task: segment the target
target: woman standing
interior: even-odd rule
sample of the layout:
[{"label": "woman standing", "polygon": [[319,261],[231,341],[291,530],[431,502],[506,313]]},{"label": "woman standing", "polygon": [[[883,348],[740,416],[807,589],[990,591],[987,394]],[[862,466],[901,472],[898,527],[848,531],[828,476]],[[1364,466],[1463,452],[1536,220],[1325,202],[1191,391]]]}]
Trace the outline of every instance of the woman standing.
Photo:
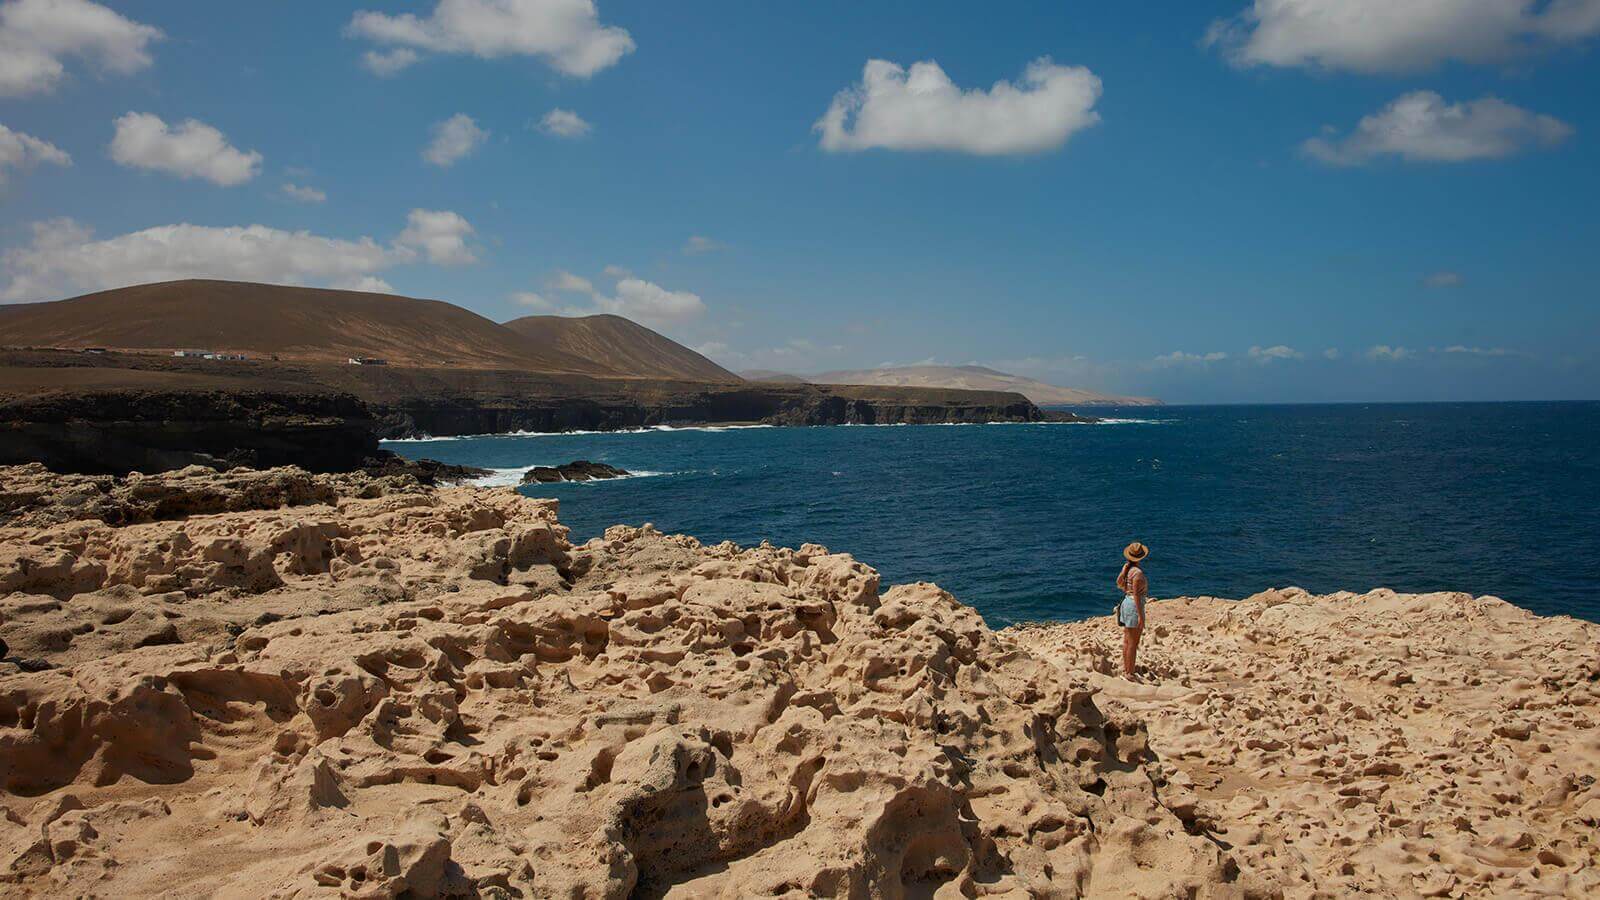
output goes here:
[{"label": "woman standing", "polygon": [[1136,658],[1139,643],[1145,623],[1145,607],[1148,585],[1146,576],[1141,566],[1148,555],[1148,547],[1136,541],[1127,546],[1124,552],[1125,562],[1116,580],[1117,588],[1125,593],[1118,610],[1118,624],[1122,627],[1123,641],[1122,659],[1124,676],[1130,679],[1135,677]]}]

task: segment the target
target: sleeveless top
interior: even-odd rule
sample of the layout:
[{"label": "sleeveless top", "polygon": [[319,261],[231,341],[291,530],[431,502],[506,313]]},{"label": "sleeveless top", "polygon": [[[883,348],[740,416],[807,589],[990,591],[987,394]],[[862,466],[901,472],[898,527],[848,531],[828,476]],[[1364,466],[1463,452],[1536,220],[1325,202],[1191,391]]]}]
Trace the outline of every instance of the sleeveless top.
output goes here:
[{"label": "sleeveless top", "polygon": [[1130,567],[1124,582],[1126,592],[1118,610],[1118,622],[1122,627],[1135,628],[1139,626],[1139,613],[1138,604],[1133,591],[1136,576],[1143,577],[1142,570],[1136,566]]}]

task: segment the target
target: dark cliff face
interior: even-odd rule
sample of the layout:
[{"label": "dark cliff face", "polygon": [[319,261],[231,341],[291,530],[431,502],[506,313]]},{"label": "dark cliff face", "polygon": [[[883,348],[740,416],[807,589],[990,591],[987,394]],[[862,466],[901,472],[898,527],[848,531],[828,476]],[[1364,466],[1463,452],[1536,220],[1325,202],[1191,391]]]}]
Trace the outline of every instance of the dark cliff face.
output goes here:
[{"label": "dark cliff face", "polygon": [[259,468],[292,464],[315,471],[341,471],[355,468],[378,453],[375,422],[366,406],[354,396],[336,394],[134,390],[61,393],[0,401],[0,463],[42,462],[58,472],[121,474],[133,471],[154,472],[198,464],[218,468],[246,465]]},{"label": "dark cliff face", "polygon": [[765,423],[777,425],[906,424],[1041,420],[1045,414],[1019,394],[918,388],[762,383],[723,384],[655,379],[604,379],[523,372],[279,364],[260,360],[243,363],[198,362],[131,354],[89,355],[56,351],[0,352],[0,463],[43,462],[55,471],[90,473],[150,472],[196,464],[218,467],[296,465],[318,472],[358,468],[380,454],[378,438],[579,430],[605,430],[697,423]]},{"label": "dark cliff face", "polygon": [[911,399],[894,396],[852,396],[849,388],[775,385],[707,390],[657,398],[615,397],[587,398],[506,398],[418,397],[370,401],[382,437],[446,436],[524,431],[608,430],[678,424],[721,423],[759,423],[794,426],[854,424],[923,424],[956,422],[1039,421],[1044,415],[1027,400],[1012,394],[1011,400]]}]

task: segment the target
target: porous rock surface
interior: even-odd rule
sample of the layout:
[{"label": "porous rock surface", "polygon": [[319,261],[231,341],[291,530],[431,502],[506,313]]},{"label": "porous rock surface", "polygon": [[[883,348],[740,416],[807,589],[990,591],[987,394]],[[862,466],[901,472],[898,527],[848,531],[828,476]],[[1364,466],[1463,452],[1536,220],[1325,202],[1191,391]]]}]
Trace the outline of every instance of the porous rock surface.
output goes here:
[{"label": "porous rock surface", "polygon": [[41,896],[452,896],[599,897],[1232,896],[1257,892],[1232,851],[1185,820],[1189,798],[1150,749],[1142,721],[1096,699],[1092,671],[1063,669],[986,628],[976,613],[928,583],[881,590],[874,570],[820,546],[736,548],[622,525],[581,546],[570,545],[555,504],[502,489],[428,488],[407,477],[197,470],[133,480],[81,481],[0,469],[0,633],[13,647],[0,679],[0,892]]},{"label": "porous rock surface", "polygon": [[1062,668],[1065,677],[1085,672],[1106,715],[1140,720],[1165,779],[1164,802],[1194,832],[1207,835],[1241,868],[1240,881],[1281,896],[1597,897],[1600,889],[1600,626],[1563,616],[1543,618],[1498,599],[1458,593],[1404,595],[1385,590],[1317,596],[1287,588],[1236,601],[1202,597],[1149,603],[1137,683],[1120,678],[1120,639],[1110,619],[1007,629],[1006,635]]}]

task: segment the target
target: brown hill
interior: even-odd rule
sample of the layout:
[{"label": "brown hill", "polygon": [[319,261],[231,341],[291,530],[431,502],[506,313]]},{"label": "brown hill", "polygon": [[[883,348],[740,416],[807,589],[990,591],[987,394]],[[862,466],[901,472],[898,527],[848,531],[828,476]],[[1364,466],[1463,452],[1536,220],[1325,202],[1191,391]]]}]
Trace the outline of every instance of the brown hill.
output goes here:
[{"label": "brown hill", "polygon": [[1108,395],[1082,389],[1063,387],[979,366],[912,366],[851,371],[833,371],[805,377],[807,381],[817,384],[846,384],[915,387],[931,387],[970,390],[1019,392],[1037,405],[1093,405],[1142,406],[1159,405],[1160,401],[1152,398]]},{"label": "brown hill", "polygon": [[78,348],[98,347],[144,351],[197,349],[310,362],[343,362],[350,357],[377,357],[399,366],[518,370],[615,376],[622,373],[585,357],[534,344],[493,321],[450,303],[373,293],[211,280],[187,280],[118,288],[60,301],[0,307],[0,342],[7,346]]},{"label": "brown hill", "polygon": [[742,379],[698,353],[626,318],[602,314],[584,317],[528,316],[505,323],[505,327],[523,336],[530,352],[542,356],[570,356],[592,361],[627,376],[733,383]]}]

